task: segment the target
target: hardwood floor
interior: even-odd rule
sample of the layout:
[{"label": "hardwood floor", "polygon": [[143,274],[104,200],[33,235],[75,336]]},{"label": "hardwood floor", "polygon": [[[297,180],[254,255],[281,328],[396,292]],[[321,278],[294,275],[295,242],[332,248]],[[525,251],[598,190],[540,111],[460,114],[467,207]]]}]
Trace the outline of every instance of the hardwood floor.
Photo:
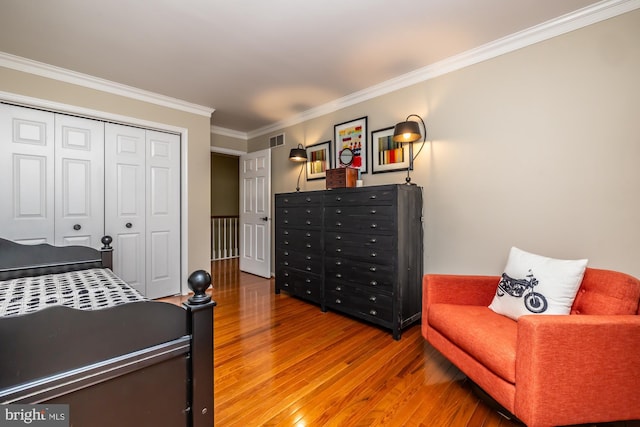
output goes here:
[{"label": "hardwood floor", "polygon": [[[273,281],[239,272],[236,259],[212,263],[213,297],[218,303],[214,316],[214,393],[216,426],[431,426],[507,427],[520,425],[504,418],[478,398],[463,374],[421,338],[419,324],[406,329],[400,341],[394,341],[389,332],[333,312],[322,313],[319,308],[283,293],[275,296]],[[638,427],[640,423],[610,423],[597,426]],[[167,300],[178,302],[185,297]]]}]

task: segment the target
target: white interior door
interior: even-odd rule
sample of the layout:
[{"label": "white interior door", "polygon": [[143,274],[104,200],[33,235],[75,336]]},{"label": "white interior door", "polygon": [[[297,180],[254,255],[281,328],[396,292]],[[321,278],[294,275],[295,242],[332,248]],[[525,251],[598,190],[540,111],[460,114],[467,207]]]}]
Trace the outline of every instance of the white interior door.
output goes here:
[{"label": "white interior door", "polygon": [[146,223],[145,196],[146,133],[144,129],[127,126],[105,123],[105,233],[113,238],[113,270],[121,278],[144,295],[146,291],[145,250]]},{"label": "white interior door", "polygon": [[271,159],[271,153],[269,149],[240,156],[240,258],[239,262],[240,270],[266,278],[270,277],[270,247],[271,229],[270,225],[271,179],[270,167]]},{"label": "white interior door", "polygon": [[101,247],[101,239],[104,234],[104,123],[96,120],[87,119],[59,114],[55,114],[55,217],[55,245],[80,245],[93,247],[97,249]]},{"label": "white interior door", "polygon": [[150,298],[157,298],[180,293],[181,240],[180,229],[180,135],[151,131],[146,131],[146,291],[145,295]]},{"label": "white interior door", "polygon": [[54,243],[54,117],[53,113],[15,106],[0,104],[0,201],[0,237],[28,244]]}]

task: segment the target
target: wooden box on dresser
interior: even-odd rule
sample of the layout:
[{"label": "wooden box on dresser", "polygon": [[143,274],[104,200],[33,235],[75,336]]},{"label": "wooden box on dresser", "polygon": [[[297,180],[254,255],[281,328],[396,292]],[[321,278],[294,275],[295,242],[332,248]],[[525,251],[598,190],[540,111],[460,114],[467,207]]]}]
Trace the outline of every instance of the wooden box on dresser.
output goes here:
[{"label": "wooden box on dresser", "polygon": [[323,191],[278,194],[275,195],[275,237],[276,271],[275,292],[279,293],[284,290],[292,294],[318,304],[323,304],[323,237],[322,232],[323,210]]},{"label": "wooden box on dresser", "polygon": [[[395,339],[400,339],[403,328],[421,318],[421,282],[423,271],[422,188],[411,185],[384,185],[356,188],[346,188],[312,192],[276,194],[276,294],[282,289],[320,304],[323,310],[329,308],[390,329]],[[281,247],[291,247],[292,221],[293,210],[279,207],[284,204],[314,206],[320,198],[321,215],[309,218],[313,209],[296,210],[299,241],[318,231],[321,235],[313,240],[321,246],[323,257],[319,275],[307,268],[309,255],[314,259],[318,252],[309,253],[305,243],[298,242],[296,248],[301,251],[293,265],[291,252]],[[319,301],[301,294],[319,281],[321,288]],[[320,227],[315,226],[319,217],[322,222]],[[312,287],[311,294],[318,291],[316,287]]]}]

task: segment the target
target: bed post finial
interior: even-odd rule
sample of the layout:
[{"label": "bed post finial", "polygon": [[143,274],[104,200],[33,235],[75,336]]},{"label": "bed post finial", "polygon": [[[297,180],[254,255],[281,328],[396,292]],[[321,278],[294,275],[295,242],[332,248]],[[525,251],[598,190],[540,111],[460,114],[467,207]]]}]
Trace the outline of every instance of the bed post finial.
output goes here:
[{"label": "bed post finial", "polygon": [[100,251],[101,253],[102,267],[104,268],[113,269],[113,248],[109,245],[113,242],[112,236],[106,235],[101,238],[103,246]]},{"label": "bed post finial", "polygon": [[190,289],[195,293],[188,301],[191,305],[198,305],[207,303],[211,301],[211,297],[204,292],[208,289],[211,284],[211,277],[209,273],[203,270],[197,270],[190,275],[188,279],[188,285]]}]

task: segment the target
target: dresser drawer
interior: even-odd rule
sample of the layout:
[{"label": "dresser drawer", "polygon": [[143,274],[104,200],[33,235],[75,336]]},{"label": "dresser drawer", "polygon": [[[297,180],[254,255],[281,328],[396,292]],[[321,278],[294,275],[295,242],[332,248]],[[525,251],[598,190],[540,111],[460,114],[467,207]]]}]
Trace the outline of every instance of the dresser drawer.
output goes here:
[{"label": "dresser drawer", "polygon": [[275,245],[276,249],[283,249],[298,250],[313,253],[322,253],[322,240],[320,239],[315,240],[311,238],[303,238],[297,233],[283,236],[279,233],[276,237],[276,243]]},{"label": "dresser drawer", "polygon": [[[323,269],[322,270],[323,263],[321,254],[301,253],[294,251],[289,251],[282,249],[276,249],[276,257],[277,263],[276,268],[285,267],[283,268],[295,269],[303,272],[317,274],[321,274]],[[285,253],[291,254],[286,256]]]},{"label": "dresser drawer", "polygon": [[325,257],[325,270],[327,282],[332,281],[337,281],[348,282],[365,286],[387,292],[392,292],[395,281],[394,265],[385,265],[368,262],[362,262],[345,258],[329,257]]},{"label": "dresser drawer", "polygon": [[357,315],[380,320],[384,322],[391,322],[393,318],[393,302],[391,296],[377,293],[365,289],[339,284],[338,285],[328,286],[325,289],[325,298],[327,306],[342,311]]},{"label": "dresser drawer", "polygon": [[[321,251],[312,252],[286,248],[276,248],[276,258],[279,264],[290,267],[299,269],[305,271],[311,271],[315,273],[317,269],[321,267],[323,256]],[[311,269],[307,269],[308,265]]]},{"label": "dresser drawer", "polygon": [[327,232],[324,247],[324,251],[327,256],[343,257],[381,263],[392,264],[395,262],[396,253],[394,237],[389,235],[381,235],[361,234],[338,232]]},{"label": "dresser drawer", "polygon": [[372,206],[370,207],[344,208],[342,207],[326,207],[325,212],[324,224],[326,230],[339,230],[363,233],[393,233],[396,229],[396,222],[394,216],[394,209],[390,206]]},{"label": "dresser drawer", "polygon": [[276,195],[275,200],[275,206],[280,207],[298,205],[321,205],[323,201],[323,192],[304,192],[302,193],[292,193],[282,194]]},{"label": "dresser drawer", "polygon": [[276,288],[283,290],[292,294],[319,304],[322,299],[322,292],[323,288],[322,283],[322,278],[320,275],[310,274],[304,274],[295,270],[284,268],[279,268],[276,273]]},{"label": "dresser drawer", "polygon": [[306,247],[307,243],[313,244],[311,246],[320,249],[320,243],[323,238],[323,234],[321,230],[317,229],[306,229],[286,227],[276,227],[275,236],[276,242],[276,246],[281,246],[284,241],[290,242],[289,243],[288,247],[295,243],[299,244],[295,247]]},{"label": "dresser drawer", "polygon": [[322,206],[316,206],[310,205],[308,206],[295,206],[279,207],[275,209],[276,217],[276,226],[291,227],[312,227],[319,228],[322,224],[323,211]]},{"label": "dresser drawer", "polygon": [[334,190],[326,192],[324,200],[325,206],[351,206],[377,204],[380,205],[392,205],[396,199],[396,188],[392,186],[382,186],[368,189],[364,189],[360,188],[352,190]]}]

